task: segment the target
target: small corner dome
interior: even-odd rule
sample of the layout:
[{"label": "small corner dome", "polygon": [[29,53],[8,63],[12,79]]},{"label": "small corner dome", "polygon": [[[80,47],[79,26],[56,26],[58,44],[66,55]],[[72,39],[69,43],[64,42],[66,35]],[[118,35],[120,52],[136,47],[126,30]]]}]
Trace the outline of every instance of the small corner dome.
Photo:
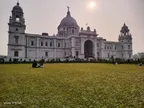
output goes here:
[{"label": "small corner dome", "polygon": [[19,5],[19,1],[16,5],[16,6],[13,7],[12,11],[24,12],[23,11],[23,10]]},{"label": "small corner dome", "polygon": [[127,25],[124,23],[123,27],[121,28],[121,32],[124,33],[126,33],[130,31]]},{"label": "small corner dome", "polygon": [[58,25],[58,29],[65,27],[74,27],[78,28],[79,27],[76,21],[72,16],[71,18],[70,11],[68,9],[67,16],[62,19],[59,26]]}]

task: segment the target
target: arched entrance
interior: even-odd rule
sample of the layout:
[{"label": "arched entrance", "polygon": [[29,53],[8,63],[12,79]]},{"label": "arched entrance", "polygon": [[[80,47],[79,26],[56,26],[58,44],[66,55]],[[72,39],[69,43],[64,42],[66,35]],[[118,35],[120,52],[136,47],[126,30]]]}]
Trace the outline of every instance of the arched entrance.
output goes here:
[{"label": "arched entrance", "polygon": [[93,54],[93,42],[91,40],[87,40],[84,45],[84,52],[85,58],[91,57],[95,56]]}]

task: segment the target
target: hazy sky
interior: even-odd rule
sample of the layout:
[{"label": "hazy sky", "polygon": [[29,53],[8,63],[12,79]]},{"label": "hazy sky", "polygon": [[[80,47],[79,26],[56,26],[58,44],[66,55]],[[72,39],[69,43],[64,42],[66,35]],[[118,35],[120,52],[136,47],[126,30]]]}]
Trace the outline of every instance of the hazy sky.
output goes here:
[{"label": "hazy sky", "polygon": [[[66,7],[68,6],[70,7],[71,15],[76,19],[78,24],[80,27],[84,27],[86,30],[86,22],[90,26],[92,30],[96,29],[100,37],[106,38],[107,40],[114,41],[118,41],[118,36],[120,32],[120,30],[124,23],[125,22],[128,26],[132,34],[133,40],[133,47],[134,53],[140,52],[144,52],[144,0],[19,0],[20,4],[24,11],[24,15],[26,23],[26,33],[33,33],[40,34],[43,32],[47,32],[50,34],[57,33],[57,28],[60,22],[66,15],[67,9]],[[7,23],[8,23],[12,8],[16,5],[17,0],[0,0],[0,54],[5,55],[7,55],[8,32],[8,27]],[[88,8],[88,5],[90,1],[95,1],[97,6],[93,9]]]}]

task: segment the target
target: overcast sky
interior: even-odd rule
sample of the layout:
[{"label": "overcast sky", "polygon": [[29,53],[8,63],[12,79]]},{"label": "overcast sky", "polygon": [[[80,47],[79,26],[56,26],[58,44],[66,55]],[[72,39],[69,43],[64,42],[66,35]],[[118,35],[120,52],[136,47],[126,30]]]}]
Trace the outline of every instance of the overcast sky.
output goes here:
[{"label": "overcast sky", "polygon": [[[92,30],[96,29],[99,35],[99,37],[102,37],[110,41],[118,41],[118,36],[120,32],[120,30],[124,23],[125,22],[128,26],[132,34],[133,40],[133,46],[134,54],[138,52],[144,52],[144,0],[19,0],[20,4],[24,11],[24,15],[26,23],[26,33],[33,33],[40,34],[43,32],[47,32],[52,35],[53,33],[57,34],[57,28],[60,22],[66,15],[67,10],[67,6],[69,6],[70,7],[71,15],[76,19],[79,26],[85,28],[86,30],[86,22],[90,26]],[[16,5],[17,1],[18,0],[0,0],[0,54],[5,55],[7,55],[8,32],[8,27],[7,23],[8,23],[12,8]],[[96,2],[96,7],[93,9],[88,8],[88,5],[90,1],[92,1]]]}]

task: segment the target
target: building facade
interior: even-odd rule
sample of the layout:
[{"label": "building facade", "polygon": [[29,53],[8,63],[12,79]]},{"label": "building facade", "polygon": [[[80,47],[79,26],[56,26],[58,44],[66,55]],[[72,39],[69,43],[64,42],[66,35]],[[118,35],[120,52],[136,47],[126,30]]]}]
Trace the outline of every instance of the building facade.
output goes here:
[{"label": "building facade", "polygon": [[63,18],[58,27],[58,32],[56,35],[50,36],[48,33],[36,34],[25,33],[26,28],[23,10],[20,6],[18,2],[15,7],[14,5],[12,10],[12,14],[9,19],[9,23],[8,24],[9,28],[8,35],[9,33],[8,44],[8,57],[20,59],[42,59],[40,58],[49,59],[57,59],[69,57],[85,58],[92,57],[96,59],[100,58],[101,59],[108,59],[112,57],[113,56],[114,58],[131,59],[132,57],[133,52],[132,47],[132,37],[128,28],[125,23],[123,26],[120,31],[120,34],[117,42],[109,41],[106,40],[101,37],[99,37],[96,30],[91,30],[89,25],[85,31],[83,28],[79,28],[79,26],[76,21],[71,15],[69,8],[66,17]]}]

